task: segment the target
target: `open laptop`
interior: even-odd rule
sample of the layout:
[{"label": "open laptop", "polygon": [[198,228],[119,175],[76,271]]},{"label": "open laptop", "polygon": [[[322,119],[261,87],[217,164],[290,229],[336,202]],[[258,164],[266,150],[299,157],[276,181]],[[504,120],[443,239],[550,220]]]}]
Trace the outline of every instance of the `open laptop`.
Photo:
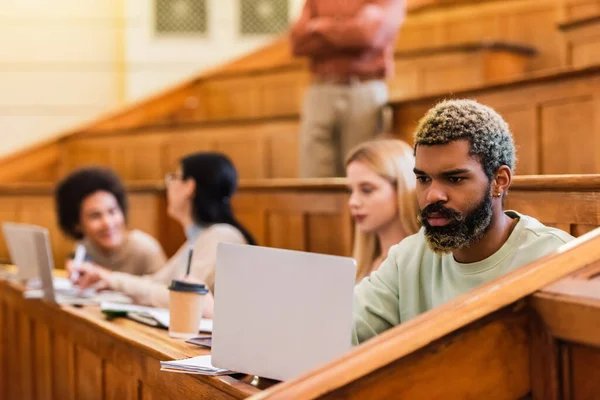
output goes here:
[{"label": "open laptop", "polygon": [[355,282],[356,268],[354,260],[349,258],[254,246],[223,243],[218,244],[215,283],[215,301],[212,346],[212,364],[216,367],[278,380],[288,380],[340,356],[351,348],[353,291]]},{"label": "open laptop", "polygon": [[18,267],[18,278],[36,282],[35,287],[41,290],[29,290],[24,293],[24,297],[35,298],[42,298],[46,301],[59,304],[77,304],[82,305],[97,304],[103,301],[122,302],[131,302],[130,298],[122,294],[113,292],[104,292],[98,293],[94,290],[87,290],[82,293],[67,280],[53,277],[54,264],[48,229],[34,225],[11,223],[3,223],[3,229],[12,262]]},{"label": "open laptop", "polygon": [[24,281],[39,277],[37,262],[37,254],[31,250],[35,246],[33,237],[30,232],[37,227],[31,225],[11,223],[3,223],[3,231],[12,262],[17,268],[16,278],[20,280]]}]

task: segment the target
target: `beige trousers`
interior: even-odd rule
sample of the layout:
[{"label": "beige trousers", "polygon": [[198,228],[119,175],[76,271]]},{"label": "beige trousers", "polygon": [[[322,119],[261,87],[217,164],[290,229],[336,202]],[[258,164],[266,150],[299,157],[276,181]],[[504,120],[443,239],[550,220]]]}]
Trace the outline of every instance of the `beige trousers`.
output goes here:
[{"label": "beige trousers", "polygon": [[355,146],[374,137],[382,131],[383,125],[382,111],[388,99],[387,87],[384,81],[373,80],[365,82],[357,81],[347,85],[330,84],[326,83],[313,84],[309,87],[305,96],[300,132],[300,176],[304,178],[320,177],[345,176],[344,160],[348,152]]}]

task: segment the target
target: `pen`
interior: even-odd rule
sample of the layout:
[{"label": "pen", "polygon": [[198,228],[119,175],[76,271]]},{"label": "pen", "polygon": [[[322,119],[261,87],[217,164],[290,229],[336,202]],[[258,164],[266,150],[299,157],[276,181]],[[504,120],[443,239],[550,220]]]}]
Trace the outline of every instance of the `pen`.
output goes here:
[{"label": "pen", "polygon": [[80,277],[79,268],[85,259],[86,253],[85,245],[79,244],[76,249],[73,262],[73,270],[71,276],[71,280],[74,282]]},{"label": "pen", "polygon": [[189,246],[189,248],[187,264],[186,274],[185,277],[188,278],[190,273],[191,268],[191,264],[193,252],[193,247],[191,246]]}]

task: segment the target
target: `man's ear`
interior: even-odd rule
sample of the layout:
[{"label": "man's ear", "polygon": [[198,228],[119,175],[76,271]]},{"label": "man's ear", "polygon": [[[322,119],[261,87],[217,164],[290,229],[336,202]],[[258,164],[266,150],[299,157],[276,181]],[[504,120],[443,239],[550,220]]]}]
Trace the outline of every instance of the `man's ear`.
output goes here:
[{"label": "man's ear", "polygon": [[492,196],[501,198],[504,197],[508,190],[512,181],[512,172],[510,168],[505,165],[501,165],[494,174],[494,178],[492,184]]}]

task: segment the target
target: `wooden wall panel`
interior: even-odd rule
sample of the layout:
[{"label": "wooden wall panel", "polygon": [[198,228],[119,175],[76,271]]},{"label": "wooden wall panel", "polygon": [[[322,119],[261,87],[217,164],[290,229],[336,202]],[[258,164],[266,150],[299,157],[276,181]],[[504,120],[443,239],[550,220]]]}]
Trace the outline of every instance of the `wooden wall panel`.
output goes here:
[{"label": "wooden wall panel", "polygon": [[77,346],[75,350],[76,358],[75,368],[77,376],[76,381],[76,397],[88,400],[101,400],[104,398],[103,387],[103,372],[104,372],[102,359],[91,351],[81,346]]},{"label": "wooden wall panel", "polygon": [[268,74],[259,78],[260,90],[260,103],[261,101],[260,115],[264,117],[282,116],[289,115],[297,115],[301,108],[304,92],[310,80],[310,75],[306,69],[298,69],[300,70],[284,71]]},{"label": "wooden wall panel", "polygon": [[138,396],[138,382],[134,376],[124,373],[111,363],[105,363],[104,368],[104,372],[105,376],[104,381],[104,397],[109,399],[130,400],[137,400]]},{"label": "wooden wall panel", "polygon": [[[74,367],[75,359],[75,348],[73,342],[69,340],[66,335],[55,332],[53,336],[53,361],[52,366],[54,399],[58,399],[62,397],[66,400],[75,400],[75,380],[76,372]],[[69,398],[64,398],[67,393]]]},{"label": "wooden wall panel", "polygon": [[400,32],[396,47],[398,51],[414,50],[477,42],[481,40],[510,42],[530,45],[538,50],[538,54],[526,68],[532,71],[561,66],[561,37],[556,27],[557,10],[555,0],[524,0],[515,2],[502,1],[470,4],[449,9],[438,9],[411,15],[406,21]]},{"label": "wooden wall panel", "polygon": [[160,179],[161,175],[164,176],[162,154],[161,148],[165,139],[164,135],[138,135],[134,136],[116,137],[112,145],[116,150],[116,163],[112,165],[120,174],[124,180],[151,180]]},{"label": "wooden wall panel", "polygon": [[581,40],[575,43],[571,43],[571,65],[575,68],[582,68],[600,64],[600,31],[598,37]]},{"label": "wooden wall panel", "polygon": [[19,321],[20,317],[16,308],[11,304],[9,304],[6,311],[6,318],[4,328],[1,330],[6,330],[7,336],[6,348],[7,352],[7,356],[6,369],[7,373],[6,377],[7,395],[7,399],[18,399],[21,392],[21,376],[18,366],[20,362],[20,356],[19,351],[21,340],[19,326],[20,325]]},{"label": "wooden wall panel", "polygon": [[18,182],[47,183],[56,181],[60,176],[62,169],[61,157],[63,145],[60,141],[55,141],[48,143],[44,143],[40,145],[20,151],[0,160],[0,182]]},{"label": "wooden wall panel", "polygon": [[[158,361],[207,354],[206,350],[168,338],[167,330],[159,330],[124,319],[107,322],[97,307],[74,308],[70,307],[59,307],[37,300],[23,299],[21,286],[0,280],[0,350],[1,378],[0,395],[2,400],[39,399],[61,400],[170,399],[196,398],[201,399],[243,399],[259,391],[255,388],[231,377],[201,377],[161,372]],[[31,332],[32,340],[28,340],[25,331]],[[7,318],[7,306],[11,315]]]},{"label": "wooden wall panel", "polygon": [[561,23],[593,17],[600,14],[600,1],[596,0],[559,0],[558,5],[559,20]]},{"label": "wooden wall panel", "polygon": [[600,90],[600,72],[594,71],[589,73],[573,74],[515,85],[500,86],[486,90],[466,91],[449,96],[433,97],[398,103],[394,105],[395,119],[395,135],[400,138],[412,140],[418,119],[439,101],[445,98],[471,98],[494,108],[510,123],[521,162],[516,174],[589,174],[600,173],[600,121],[597,117],[600,111],[600,100],[596,93]]},{"label": "wooden wall panel", "polygon": [[351,218],[348,212],[344,212],[344,208],[340,208],[340,213],[335,215],[320,214],[311,215],[307,216],[306,227],[306,235],[308,243],[307,247],[309,252],[348,256],[352,254],[352,250],[351,243],[353,243]]},{"label": "wooden wall panel", "polygon": [[252,235],[256,241],[260,245],[265,245],[265,243],[268,243],[267,235],[268,229],[266,225],[267,224],[265,211],[261,210],[257,212],[243,211],[237,212],[234,202],[234,212],[238,220]]},{"label": "wooden wall panel", "polygon": [[267,138],[262,134],[257,132],[257,134],[247,137],[240,135],[231,135],[218,141],[216,147],[216,151],[223,153],[229,157],[236,167],[240,179],[258,179],[270,176],[267,167],[268,159],[267,161],[268,147]]},{"label": "wooden wall panel", "polygon": [[571,387],[573,400],[580,400],[597,398],[600,391],[600,348],[590,346],[574,345],[570,345],[570,363],[571,369],[570,374],[572,382]]},{"label": "wooden wall panel", "polygon": [[322,397],[326,399],[383,399],[398,398],[457,399],[461,398],[512,399],[526,398],[530,390],[529,348],[528,337],[528,318],[522,313],[512,315],[506,315],[502,318],[488,319],[485,323],[475,324],[394,362],[366,376]]},{"label": "wooden wall panel", "polygon": [[37,347],[33,335],[34,330],[32,326],[32,322],[27,315],[20,315],[18,330],[19,334],[18,353],[21,361],[18,370],[20,381],[20,395],[23,400],[34,400],[34,386],[37,390],[38,383],[34,382],[33,378],[35,375],[33,371],[37,368],[36,364],[38,357]]},{"label": "wooden wall panel", "polygon": [[7,343],[7,332],[8,324],[6,318],[6,304],[0,296],[0,325],[3,329],[0,329],[0,399],[8,399],[7,391],[8,387],[6,376],[7,377],[8,358]]},{"label": "wooden wall panel", "polygon": [[101,136],[81,137],[69,141],[67,155],[67,172],[88,165],[99,165],[110,166],[125,180],[162,180],[166,172],[172,172],[177,169],[180,158],[189,154],[202,151],[219,151],[230,157],[236,166],[240,179],[291,178],[297,175],[297,162],[298,122],[293,119],[271,122],[249,123],[244,125],[192,127],[170,131],[166,130],[154,130],[142,133],[117,134]]},{"label": "wooden wall panel", "polygon": [[146,385],[145,384],[142,388],[141,397],[139,400],[157,400],[162,398],[159,396],[155,396],[155,395],[151,388],[150,388]]},{"label": "wooden wall panel", "polygon": [[260,116],[260,86],[256,81],[256,76],[242,76],[217,79],[205,83],[207,108],[209,120],[237,119],[252,118]]},{"label": "wooden wall panel", "polygon": [[299,133],[297,129],[292,128],[287,131],[272,134],[269,142],[268,159],[268,163],[269,177],[278,178],[294,178],[298,177],[299,163]]},{"label": "wooden wall panel", "polygon": [[530,2],[519,11],[508,12],[501,16],[506,40],[513,43],[526,43],[534,47],[537,51],[536,55],[526,67],[529,70],[534,71],[557,67],[563,65],[561,57],[561,51],[562,38],[560,33],[556,28],[556,16],[555,1],[534,0]]},{"label": "wooden wall panel", "polygon": [[284,213],[273,212],[268,214],[268,240],[269,246],[279,248],[302,251],[307,249],[306,236],[306,224],[304,215],[301,213]]},{"label": "wooden wall panel", "polygon": [[[600,152],[598,146],[595,129],[595,112],[597,108],[594,98],[590,96],[567,98],[560,102],[544,104],[541,110],[542,138],[541,145],[544,156],[542,162],[542,174],[579,174],[592,173],[599,170],[598,164]],[[569,139],[565,141],[565,133]]]},{"label": "wooden wall panel", "polygon": [[514,106],[504,108],[495,109],[501,114],[508,124],[515,138],[518,138],[517,147],[517,157],[518,159],[516,171],[518,174],[525,175],[538,174],[540,170],[539,166],[540,158],[539,118],[537,107],[528,105]]},{"label": "wooden wall panel", "polygon": [[[52,369],[53,359],[53,342],[52,333],[50,327],[37,319],[35,326],[33,336],[35,341],[34,350],[33,366],[32,371],[35,378],[35,398],[38,400],[52,400],[53,388],[53,373]],[[24,319],[29,316],[23,315]]]},{"label": "wooden wall panel", "polygon": [[116,152],[117,148],[115,140],[110,141],[103,138],[92,138],[78,139],[74,138],[67,141],[65,145],[66,149],[65,154],[66,158],[67,172],[81,167],[93,165],[104,166],[112,166],[117,164]]},{"label": "wooden wall panel", "polygon": [[187,155],[197,152],[216,151],[216,143],[213,138],[207,137],[200,132],[174,132],[166,133],[166,137],[162,148],[163,154],[163,169],[161,172],[161,177],[168,172],[175,172],[180,166],[180,159]]},{"label": "wooden wall panel", "polygon": [[[162,243],[167,239],[166,233],[163,228],[167,223],[167,205],[165,196],[163,192],[149,193],[134,193],[129,193],[129,210],[128,227],[131,229],[138,229],[154,237]],[[172,252],[167,255],[172,255]]]}]

